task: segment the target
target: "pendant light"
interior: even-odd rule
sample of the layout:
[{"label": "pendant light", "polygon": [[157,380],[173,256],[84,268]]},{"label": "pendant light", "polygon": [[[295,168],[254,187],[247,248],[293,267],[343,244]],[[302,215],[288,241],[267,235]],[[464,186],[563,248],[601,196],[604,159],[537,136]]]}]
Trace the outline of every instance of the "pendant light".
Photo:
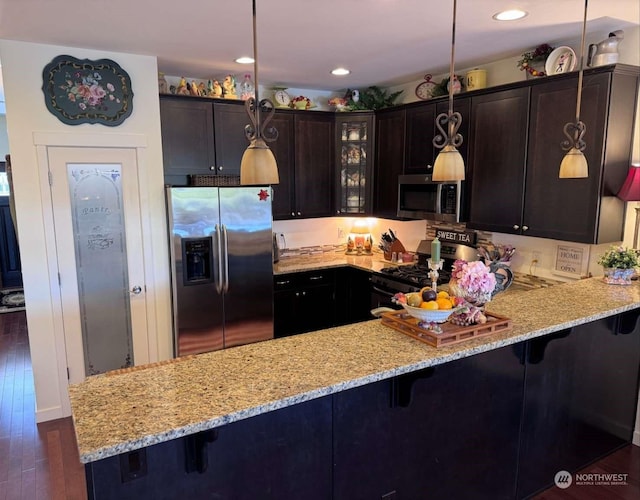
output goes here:
[{"label": "pendant light", "polygon": [[564,127],[564,133],[567,138],[561,144],[562,148],[567,152],[561,163],[559,173],[559,178],[588,178],[588,166],[586,158],[583,153],[586,146],[583,137],[586,131],[586,126],[580,119],[581,100],[582,96],[583,66],[588,0],[585,0],[584,14],[581,43],[580,52],[580,63],[579,68],[575,123],[566,123]]},{"label": "pendant light", "polygon": [[465,179],[465,168],[463,159],[457,148],[463,143],[463,136],[457,132],[462,122],[462,114],[453,111],[454,69],[455,45],[455,32],[457,0],[453,0],[453,14],[452,35],[450,67],[448,89],[449,93],[448,108],[447,113],[442,113],[436,117],[436,126],[440,133],[433,138],[433,145],[441,150],[435,161],[433,169],[432,180],[437,181],[456,181]]},{"label": "pendant light", "polygon": [[241,160],[240,173],[240,185],[255,185],[278,184],[279,180],[277,165],[275,158],[267,143],[277,139],[278,133],[274,127],[267,127],[275,112],[274,105],[269,99],[259,99],[258,61],[257,45],[256,0],[252,0],[253,42],[255,96],[246,100],[245,107],[251,121],[245,128],[245,134],[250,143]]}]

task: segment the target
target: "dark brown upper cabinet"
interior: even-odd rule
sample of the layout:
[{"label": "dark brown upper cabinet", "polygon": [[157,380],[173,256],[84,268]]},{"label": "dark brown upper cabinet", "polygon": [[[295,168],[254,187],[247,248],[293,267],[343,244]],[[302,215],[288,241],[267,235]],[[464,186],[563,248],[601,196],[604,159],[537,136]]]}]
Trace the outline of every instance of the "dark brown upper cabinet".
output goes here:
[{"label": "dark brown upper cabinet", "polygon": [[404,165],[405,141],[405,118],[406,110],[402,108],[389,108],[376,113],[376,138],[375,147],[376,151],[374,185],[373,215],[378,217],[391,218],[397,218],[398,192],[398,176],[403,173]]},{"label": "dark brown upper cabinet", "polygon": [[244,128],[250,121],[241,101],[220,102],[205,98],[160,95],[160,107],[165,183],[173,185],[188,185],[190,175],[239,175],[241,158],[249,143],[244,134]]},{"label": "dark brown upper cabinet", "polygon": [[321,217],[333,215],[334,163],[334,115],[327,112],[277,110],[272,123],[278,130],[278,139],[270,144],[278,164],[280,183],[273,186],[273,219],[287,219]]},{"label": "dark brown upper cabinet", "polygon": [[529,88],[526,87],[487,94],[472,98],[470,132],[472,142],[469,147],[468,167],[473,173],[473,178],[467,181],[467,186],[470,193],[467,226],[478,229],[506,233],[520,233],[523,207],[529,103]]},{"label": "dark brown upper cabinet", "polygon": [[565,152],[561,147],[564,124],[575,121],[578,74],[559,75],[512,85],[471,97],[472,102],[469,158],[472,171],[470,212],[467,224],[471,228],[592,244],[620,241],[623,235],[624,203],[615,196],[623,182],[631,160],[634,120],[640,68],[617,64],[585,71],[582,94],[581,120],[586,124],[586,148],[584,152],[589,166],[589,177],[582,179],[559,179],[559,167]]}]

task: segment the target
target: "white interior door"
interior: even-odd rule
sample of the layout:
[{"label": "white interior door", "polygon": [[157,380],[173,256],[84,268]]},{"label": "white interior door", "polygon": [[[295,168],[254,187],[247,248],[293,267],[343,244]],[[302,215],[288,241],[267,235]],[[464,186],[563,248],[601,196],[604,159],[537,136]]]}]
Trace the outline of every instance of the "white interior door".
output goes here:
[{"label": "white interior door", "polygon": [[145,363],[149,361],[143,244],[138,184],[136,149],[61,147],[47,147],[62,312],[69,381],[75,383],[82,381],[86,376],[114,369]]}]

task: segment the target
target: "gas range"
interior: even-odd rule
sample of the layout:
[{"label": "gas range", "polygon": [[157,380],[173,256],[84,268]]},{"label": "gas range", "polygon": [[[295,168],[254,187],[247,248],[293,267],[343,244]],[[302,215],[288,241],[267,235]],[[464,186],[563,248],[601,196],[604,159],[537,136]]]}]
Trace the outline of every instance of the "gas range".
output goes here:
[{"label": "gas range", "polygon": [[[430,256],[431,248],[431,240],[422,240],[417,248],[418,262],[412,265],[388,266],[372,276],[371,282],[376,287],[390,293],[401,292],[406,293],[417,291],[422,287],[432,285],[427,261]],[[438,284],[449,283],[453,262],[458,259],[470,261],[478,260],[478,255],[475,247],[465,245],[457,243],[441,242],[441,257],[444,261],[442,270],[439,271]]]}]

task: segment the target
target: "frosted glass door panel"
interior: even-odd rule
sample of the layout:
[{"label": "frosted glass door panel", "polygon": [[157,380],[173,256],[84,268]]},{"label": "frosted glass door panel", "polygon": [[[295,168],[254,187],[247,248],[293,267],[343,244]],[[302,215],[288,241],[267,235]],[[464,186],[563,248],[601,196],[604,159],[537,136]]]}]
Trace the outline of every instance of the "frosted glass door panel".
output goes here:
[{"label": "frosted glass door panel", "polygon": [[71,163],[67,165],[75,253],[85,367],[86,376],[133,365],[132,335],[124,210],[122,186],[122,166],[118,164],[79,164]]}]

